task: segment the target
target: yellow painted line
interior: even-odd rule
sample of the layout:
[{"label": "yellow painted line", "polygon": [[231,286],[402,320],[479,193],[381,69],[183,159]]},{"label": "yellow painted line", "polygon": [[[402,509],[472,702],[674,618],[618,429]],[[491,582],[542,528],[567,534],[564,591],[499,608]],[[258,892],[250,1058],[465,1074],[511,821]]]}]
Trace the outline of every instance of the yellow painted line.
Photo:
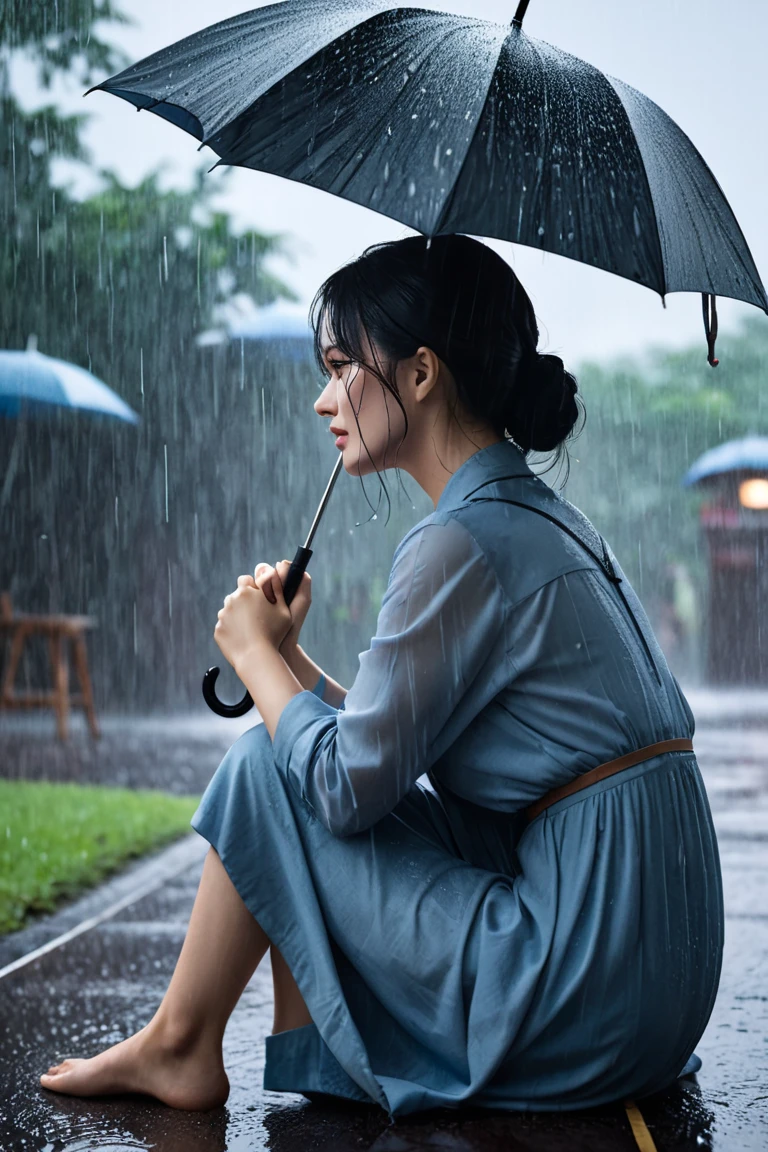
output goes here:
[{"label": "yellow painted line", "polygon": [[633,1101],[625,1101],[624,1104],[627,1115],[638,1149],[642,1152],[658,1152],[657,1148],[652,1136],[638,1107]]}]

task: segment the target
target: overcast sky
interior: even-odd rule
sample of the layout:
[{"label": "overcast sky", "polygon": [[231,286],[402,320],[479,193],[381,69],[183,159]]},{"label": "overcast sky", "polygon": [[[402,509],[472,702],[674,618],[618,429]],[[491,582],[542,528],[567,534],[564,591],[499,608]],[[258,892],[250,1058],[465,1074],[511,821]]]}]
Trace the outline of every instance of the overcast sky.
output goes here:
[{"label": "overcast sky", "polygon": [[[768,4],[758,0],[650,0],[532,0],[523,24],[527,34],[562,48],[646,93],[678,123],[702,154],[722,188],[744,232],[764,283],[768,282],[766,59]],[[554,255],[503,242],[488,241],[512,264],[532,298],[541,329],[540,350],[555,352],[574,368],[582,358],[601,359],[655,345],[678,346],[697,340],[706,357],[700,294],[668,294],[666,311],[658,294],[614,275]],[[282,178],[250,170],[235,169],[221,204],[233,213],[237,225],[293,234],[294,263],[274,260],[271,265],[308,303],[321,281],[334,269],[360,253],[368,244],[413,234],[400,224],[338,197]],[[198,155],[195,139],[152,114],[138,114],[124,101],[99,91],[82,100],[82,86],[65,81],[53,88],[54,96],[63,108],[92,115],[84,136],[97,166],[114,168],[127,183],[135,183],[154,166],[168,164],[164,184],[184,185],[204,154],[213,165],[217,158],[208,148]],[[121,7],[136,20],[135,26],[108,30],[133,62],[207,25],[261,5],[230,0],[121,0]],[[447,10],[508,23],[514,14],[516,0],[429,1],[417,6]],[[31,69],[21,63],[13,71],[14,90],[27,108],[52,98],[38,89]],[[721,333],[738,327],[742,316],[762,314],[746,303],[717,299]],[[84,193],[92,188],[88,176],[62,164],[56,171]],[[206,178],[216,185],[220,169]]]}]

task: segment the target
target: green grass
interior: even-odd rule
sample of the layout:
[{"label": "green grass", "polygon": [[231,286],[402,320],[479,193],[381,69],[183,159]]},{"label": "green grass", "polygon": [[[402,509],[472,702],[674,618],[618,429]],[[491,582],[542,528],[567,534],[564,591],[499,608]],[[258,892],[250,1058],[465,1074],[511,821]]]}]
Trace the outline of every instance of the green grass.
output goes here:
[{"label": "green grass", "polygon": [[59,902],[91,886],[129,860],[191,831],[190,820],[199,802],[198,797],[179,797],[155,790],[131,790],[123,788],[0,780],[0,935],[13,931],[25,925],[28,913],[52,911]]}]

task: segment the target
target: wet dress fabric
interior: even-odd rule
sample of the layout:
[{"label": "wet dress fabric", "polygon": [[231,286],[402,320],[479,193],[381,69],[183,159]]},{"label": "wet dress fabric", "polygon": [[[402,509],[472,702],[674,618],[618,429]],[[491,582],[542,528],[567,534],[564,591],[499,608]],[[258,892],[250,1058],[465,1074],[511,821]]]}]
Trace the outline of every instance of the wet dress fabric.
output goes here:
[{"label": "wet dress fabric", "polygon": [[626,601],[586,549],[552,520],[499,498],[532,505],[571,527],[600,556],[600,538],[582,513],[532,473],[518,448],[505,439],[473,454],[449,479],[434,511],[407,533],[396,549],[374,636],[340,710],[308,690],[294,696],[281,713],[273,741],[262,722],[236,740],[215,772],[191,823],[215,848],[240,896],[289,965],[314,1023],[268,1037],[264,1086],[270,1090],[328,1094],[377,1103],[394,1116],[434,1107],[463,1105],[546,1111],[579,1109],[650,1094],[701,1065],[694,1051],[714,1007],[723,949],[723,902],[718,850],[708,801],[694,752],[665,752],[561,800],[527,824],[525,806],[599,764],[656,741],[694,735],[694,717],[614,553],[607,549]]}]

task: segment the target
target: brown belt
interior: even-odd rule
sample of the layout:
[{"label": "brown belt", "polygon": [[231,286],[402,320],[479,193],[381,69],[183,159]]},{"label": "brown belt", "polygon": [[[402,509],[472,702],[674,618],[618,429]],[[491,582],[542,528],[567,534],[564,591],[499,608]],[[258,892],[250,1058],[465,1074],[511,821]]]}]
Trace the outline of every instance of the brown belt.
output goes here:
[{"label": "brown belt", "polygon": [[693,751],[693,744],[691,738],[673,738],[649,745],[602,764],[584,773],[568,784],[554,789],[547,793],[526,810],[529,823],[552,804],[590,785],[636,764],[668,751]]}]

